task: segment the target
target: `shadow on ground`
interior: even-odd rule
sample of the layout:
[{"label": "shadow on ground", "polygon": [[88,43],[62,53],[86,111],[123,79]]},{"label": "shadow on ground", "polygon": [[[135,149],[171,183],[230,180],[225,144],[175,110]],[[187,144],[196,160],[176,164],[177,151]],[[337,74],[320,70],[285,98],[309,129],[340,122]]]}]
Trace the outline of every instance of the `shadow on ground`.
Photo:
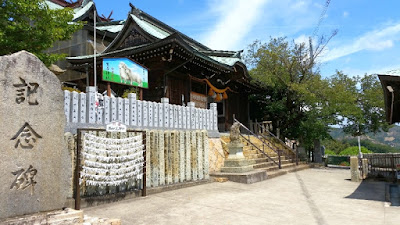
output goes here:
[{"label": "shadow on ground", "polygon": [[386,199],[390,201],[391,202],[391,206],[400,206],[400,186],[397,184],[387,184],[386,190],[388,195]]},{"label": "shadow on ground", "polygon": [[[364,200],[380,201],[384,202],[385,200],[385,188],[386,182],[382,182],[363,180],[357,188],[351,195],[347,196],[345,198]],[[352,182],[350,181],[349,181],[347,182]]]}]

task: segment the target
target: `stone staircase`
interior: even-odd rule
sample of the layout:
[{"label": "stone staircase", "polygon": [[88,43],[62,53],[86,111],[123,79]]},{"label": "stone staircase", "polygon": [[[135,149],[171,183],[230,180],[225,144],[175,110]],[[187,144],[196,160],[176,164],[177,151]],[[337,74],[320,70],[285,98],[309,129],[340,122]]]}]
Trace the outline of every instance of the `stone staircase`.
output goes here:
[{"label": "stone staircase", "polygon": [[[251,144],[248,143],[245,139],[241,138],[244,146],[243,149],[243,154],[246,159],[253,160],[254,163],[253,166],[254,169],[263,170],[267,172],[268,179],[282,175],[287,173],[309,168],[309,166],[304,162],[299,161],[299,165],[296,166],[296,161],[292,162],[292,160],[287,158],[283,155],[281,157],[281,170],[277,164],[279,162],[279,158],[276,152],[272,150],[270,146],[266,145],[256,137],[251,135],[249,136],[245,136],[250,138]],[[229,135],[222,135],[221,140],[226,143],[230,142]],[[274,141],[274,145],[280,149],[286,148],[286,146],[280,146],[283,144]],[[266,153],[270,158],[267,157],[256,148],[252,144],[253,144]],[[224,145],[226,157],[228,152],[228,151]],[[271,140],[265,140],[269,145]],[[274,160],[275,162],[271,161]]]}]

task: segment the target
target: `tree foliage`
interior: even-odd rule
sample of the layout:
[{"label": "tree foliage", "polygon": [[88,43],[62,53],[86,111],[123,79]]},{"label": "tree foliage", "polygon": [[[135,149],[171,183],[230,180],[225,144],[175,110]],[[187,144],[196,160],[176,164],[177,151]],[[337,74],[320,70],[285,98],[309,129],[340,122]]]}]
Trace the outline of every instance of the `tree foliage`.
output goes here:
[{"label": "tree foliage", "polygon": [[69,8],[52,10],[48,6],[44,0],[0,0],[0,55],[10,54],[22,50],[26,50],[36,55],[47,65],[57,60],[61,59],[64,55],[45,53],[45,50],[53,46],[53,42],[70,39],[73,33],[82,27],[82,23],[72,23],[73,17],[73,11]]},{"label": "tree foliage", "polygon": [[346,91],[346,87],[334,80],[322,79],[315,64],[315,59],[310,57],[309,50],[304,43],[299,44],[287,42],[285,38],[272,38],[269,43],[261,43],[257,41],[250,46],[247,56],[247,63],[251,66],[250,75],[258,82],[265,87],[265,93],[251,96],[253,111],[258,112],[252,115],[253,118],[272,121],[274,127],[279,127],[283,136],[294,139],[300,139],[306,145],[311,146],[314,140],[327,137],[329,136],[329,125],[337,124],[337,111],[345,107],[345,103],[341,104],[335,104],[342,101],[347,102],[351,100],[351,95]]},{"label": "tree foliage", "polygon": [[327,139],[322,141],[322,145],[324,145],[326,149],[331,151],[335,153],[330,155],[333,155],[338,154],[343,150],[351,146],[356,146],[357,144],[357,143],[353,145],[343,141],[344,140]]},{"label": "tree foliage", "polygon": [[[386,121],[384,106],[384,100],[382,87],[376,75],[369,75],[365,74],[365,76],[353,78],[353,83],[357,83],[355,87],[348,87],[354,90],[352,94],[355,96],[354,104],[347,111],[342,113],[344,119],[341,124],[342,124],[344,132],[352,135],[353,136],[359,136],[364,135],[367,133],[376,133],[382,131],[387,132],[390,126]],[[345,84],[349,84],[345,81],[341,81]]]},{"label": "tree foliage", "polygon": [[250,69],[250,75],[261,85],[265,87],[265,92],[250,96],[252,117],[254,119],[272,121],[274,128],[279,128],[283,137],[300,140],[303,145],[310,147],[314,144],[314,140],[323,139],[329,137],[330,125],[341,125],[347,133],[357,136],[370,132],[376,132],[387,128],[383,108],[383,96],[381,87],[376,77],[372,75],[366,75],[362,77],[350,77],[339,71],[331,77],[323,78],[319,73],[316,58],[323,47],[317,47],[314,55],[310,56],[310,52],[304,43],[290,43],[284,38],[271,38],[268,43],[255,42],[249,46],[246,61]]}]

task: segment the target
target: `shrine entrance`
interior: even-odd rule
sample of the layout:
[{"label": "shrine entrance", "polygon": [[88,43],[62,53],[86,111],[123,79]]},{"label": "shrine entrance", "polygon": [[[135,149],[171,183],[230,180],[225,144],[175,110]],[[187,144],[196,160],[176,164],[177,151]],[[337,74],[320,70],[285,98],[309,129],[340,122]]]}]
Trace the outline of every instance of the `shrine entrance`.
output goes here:
[{"label": "shrine entrance", "polygon": [[75,209],[81,209],[81,197],[95,202],[96,198],[106,199],[109,201],[115,201],[119,194],[123,197],[131,191],[137,195],[141,192],[142,196],[146,196],[146,170],[145,166],[146,162],[146,133],[142,131],[127,130],[126,132],[108,132],[104,129],[77,129],[78,136],[75,166],[74,192],[75,202]]},{"label": "shrine entrance", "polygon": [[181,103],[185,103],[186,96],[185,93],[186,91],[185,82],[186,84],[185,80],[175,77],[169,77],[168,80],[167,96],[169,99],[170,104],[181,105],[183,104]]}]

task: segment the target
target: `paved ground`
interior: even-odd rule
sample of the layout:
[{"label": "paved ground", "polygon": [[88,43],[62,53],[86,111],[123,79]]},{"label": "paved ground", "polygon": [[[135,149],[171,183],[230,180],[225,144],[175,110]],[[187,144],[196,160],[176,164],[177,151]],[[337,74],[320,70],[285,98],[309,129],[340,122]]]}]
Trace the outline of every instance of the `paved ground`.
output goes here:
[{"label": "paved ground", "polygon": [[123,225],[132,224],[248,224],[340,224],[360,224],[364,225],[371,224],[375,225],[384,224],[400,224],[400,207],[390,207],[385,201],[385,183],[368,181],[361,183],[349,182],[350,174],[349,170],[333,169],[308,169],[261,182],[253,184],[243,184],[230,182],[220,183],[211,183],[152,195],[144,198],[140,198],[84,209],[85,214],[92,216],[114,218],[120,218]]}]

